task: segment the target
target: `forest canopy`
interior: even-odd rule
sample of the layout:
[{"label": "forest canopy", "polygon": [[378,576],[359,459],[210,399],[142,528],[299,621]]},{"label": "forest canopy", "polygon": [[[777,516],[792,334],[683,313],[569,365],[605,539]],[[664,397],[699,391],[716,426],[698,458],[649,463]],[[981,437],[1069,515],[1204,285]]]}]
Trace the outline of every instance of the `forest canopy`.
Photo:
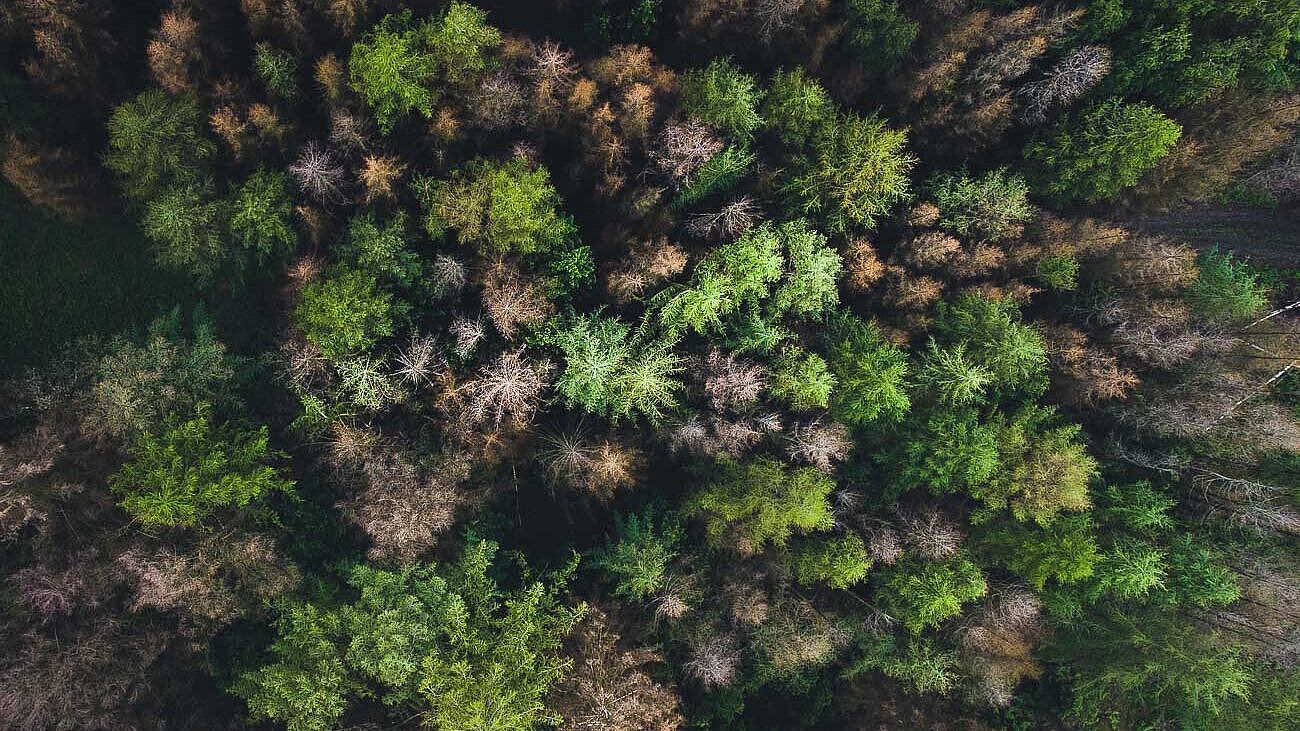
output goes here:
[{"label": "forest canopy", "polygon": [[0,726],[21,731],[92,729],[377,729],[609,731],[883,729],[1293,730],[1300,694],[1300,0],[591,0],[239,0],[15,0],[0,12],[0,486]]}]

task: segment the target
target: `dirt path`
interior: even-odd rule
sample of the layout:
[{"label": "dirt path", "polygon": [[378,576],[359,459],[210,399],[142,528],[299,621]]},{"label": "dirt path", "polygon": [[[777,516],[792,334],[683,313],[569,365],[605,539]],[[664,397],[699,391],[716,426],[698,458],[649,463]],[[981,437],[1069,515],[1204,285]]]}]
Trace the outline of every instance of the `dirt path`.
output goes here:
[{"label": "dirt path", "polygon": [[1300,267],[1300,213],[1288,210],[1271,210],[1234,206],[1207,206],[1163,215],[1139,216],[1116,222],[1131,229],[1167,236],[1202,250],[1216,246],[1230,250],[1256,263],[1288,268]]}]

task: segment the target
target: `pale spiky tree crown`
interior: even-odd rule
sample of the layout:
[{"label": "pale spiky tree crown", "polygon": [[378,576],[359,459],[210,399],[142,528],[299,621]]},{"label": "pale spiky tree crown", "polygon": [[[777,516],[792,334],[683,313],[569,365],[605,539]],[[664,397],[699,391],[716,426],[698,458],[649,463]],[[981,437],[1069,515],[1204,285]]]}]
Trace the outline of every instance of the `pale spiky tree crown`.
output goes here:
[{"label": "pale spiky tree crown", "polygon": [[289,171],[297,183],[300,189],[321,203],[341,203],[345,198],[343,187],[345,171],[333,152],[319,142],[311,141],[304,146],[295,162],[289,166]]},{"label": "pale spiky tree crown", "polygon": [[729,686],[735,681],[740,661],[740,656],[735,639],[728,634],[714,634],[692,643],[689,658],[683,668],[689,676],[706,688],[711,689]]},{"label": "pale spiky tree crown", "polygon": [[686,230],[697,236],[723,241],[733,240],[757,224],[762,212],[750,196],[742,196],[727,204],[717,211],[694,214],[686,225]]},{"label": "pale spiky tree crown", "polygon": [[848,428],[842,424],[832,422],[824,424],[818,420],[802,425],[797,425],[789,432],[787,452],[794,461],[807,463],[824,472],[832,472],[836,463],[847,459],[852,450],[853,444]]},{"label": "pale spiky tree crown", "polygon": [[573,53],[555,42],[548,39],[537,46],[532,57],[532,63],[529,71],[530,75],[540,83],[559,85],[566,84],[576,73],[576,66],[573,59]]},{"label": "pale spiky tree crown", "polygon": [[488,130],[504,129],[522,121],[524,117],[527,101],[523,85],[516,79],[506,73],[499,73],[490,76],[480,82],[471,94],[469,101],[470,118],[477,125]]},{"label": "pale spiky tree crown", "polygon": [[449,326],[449,330],[453,343],[453,350],[460,358],[465,358],[472,354],[485,337],[484,327],[479,319],[472,319],[465,317],[456,317]]},{"label": "pale spiky tree crown", "polygon": [[540,285],[522,273],[516,265],[506,260],[491,263],[482,274],[483,285],[482,300],[489,319],[501,335],[508,339],[513,339],[529,326],[539,323],[552,313],[553,305]]},{"label": "pale spiky tree crown", "polygon": [[738,359],[729,354],[725,355],[718,351],[713,351],[705,359],[701,370],[706,374],[704,388],[712,407],[717,411],[740,410],[754,403],[767,382],[767,369],[760,365]]},{"label": "pale spiky tree crown", "polygon": [[412,333],[407,345],[399,350],[395,358],[397,368],[394,373],[405,382],[417,388],[428,385],[447,364],[440,354],[437,340],[433,336],[416,333]]},{"label": "pale spiky tree crown", "polygon": [[466,386],[470,414],[478,421],[496,427],[525,424],[530,420],[540,401],[540,397],[547,384],[546,377],[550,370],[549,364],[545,362],[534,363],[520,350],[504,352],[480,370],[478,377]]},{"label": "pale spiky tree crown", "polygon": [[931,508],[913,512],[905,513],[900,516],[899,523],[904,541],[909,549],[930,560],[937,560],[955,555],[961,548],[965,535],[960,526],[944,513],[936,509]]},{"label": "pale spiky tree crown", "polygon": [[341,149],[348,151],[363,151],[369,148],[370,125],[365,117],[359,117],[344,109],[335,109],[331,111],[329,142]]},{"label": "pale spiky tree crown", "polygon": [[693,120],[667,124],[656,141],[651,157],[656,166],[679,186],[689,184],[692,174],[723,149],[723,143],[708,126]]}]

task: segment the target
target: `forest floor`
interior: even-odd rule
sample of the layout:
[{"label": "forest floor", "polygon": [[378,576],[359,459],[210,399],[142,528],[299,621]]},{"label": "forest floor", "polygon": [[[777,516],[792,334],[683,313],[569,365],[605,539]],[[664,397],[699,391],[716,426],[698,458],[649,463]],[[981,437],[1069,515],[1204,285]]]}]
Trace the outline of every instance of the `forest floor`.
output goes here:
[{"label": "forest floor", "polygon": [[1255,264],[1286,268],[1294,267],[1300,258],[1300,211],[1284,209],[1270,209],[1237,205],[1208,205],[1199,208],[1156,215],[1137,216],[1116,222],[1132,229],[1165,236],[1184,242],[1198,250],[1205,250],[1215,247],[1231,251]]},{"label": "forest floor", "polygon": [[186,278],[157,269],[138,225],[118,215],[77,224],[58,220],[29,204],[11,187],[0,181],[0,269],[6,278],[0,289],[0,376],[41,361],[60,345],[82,335],[109,335],[133,326],[142,326],[174,303],[188,301]]}]

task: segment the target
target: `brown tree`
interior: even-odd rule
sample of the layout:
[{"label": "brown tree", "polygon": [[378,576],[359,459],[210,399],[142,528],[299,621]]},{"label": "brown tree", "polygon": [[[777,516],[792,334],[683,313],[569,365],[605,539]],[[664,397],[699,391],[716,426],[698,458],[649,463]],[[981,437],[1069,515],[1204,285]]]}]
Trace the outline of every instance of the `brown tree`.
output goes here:
[{"label": "brown tree", "polygon": [[191,12],[182,5],[163,13],[146,50],[149,66],[153,77],[162,88],[174,94],[193,88],[195,79],[200,77],[199,26]]},{"label": "brown tree", "polygon": [[675,731],[685,722],[678,710],[678,699],[671,687],[656,682],[646,671],[646,667],[662,663],[660,656],[650,648],[626,649],[620,646],[620,638],[609,615],[596,607],[591,610],[569,642],[569,654],[573,662],[572,670],[552,689],[549,705],[566,719],[560,728],[566,731]]},{"label": "brown tree", "polygon": [[417,465],[412,454],[389,446],[370,453],[359,470],[362,487],[340,504],[344,516],[363,530],[372,541],[367,555],[374,560],[396,560],[408,564],[436,545],[437,540],[452,526],[457,509],[465,501],[458,487],[468,476],[472,465],[470,460],[459,456],[446,455],[426,466]]},{"label": "brown tree", "polygon": [[90,167],[68,150],[45,145],[33,139],[11,133],[4,138],[3,159],[0,163],[0,174],[32,203],[67,219],[77,220],[86,218],[101,210],[102,204],[97,177]]},{"label": "brown tree", "polygon": [[[86,97],[100,101],[110,90],[110,84],[105,83],[107,57],[115,50],[116,44],[108,31],[112,4],[96,0],[14,0],[12,11],[16,19],[27,27],[36,56],[23,62],[23,68],[30,78],[51,92],[64,97]],[[0,22],[5,18],[0,12]]]}]

